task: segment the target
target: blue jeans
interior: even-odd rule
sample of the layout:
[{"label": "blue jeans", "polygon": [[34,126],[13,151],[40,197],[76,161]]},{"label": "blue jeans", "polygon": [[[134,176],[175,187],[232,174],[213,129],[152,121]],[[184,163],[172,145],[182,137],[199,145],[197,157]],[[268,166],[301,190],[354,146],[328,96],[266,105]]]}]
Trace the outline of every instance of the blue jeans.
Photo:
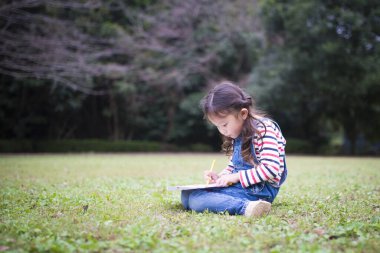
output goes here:
[{"label": "blue jeans", "polygon": [[232,215],[243,215],[247,206],[250,201],[264,200],[272,203],[278,193],[279,189],[270,185],[269,183],[263,182],[252,186],[248,188],[243,188],[239,182],[229,187],[189,190],[185,190],[181,192],[181,200],[185,209],[189,210],[193,210],[197,212],[202,212],[207,210],[211,212],[227,212]]}]

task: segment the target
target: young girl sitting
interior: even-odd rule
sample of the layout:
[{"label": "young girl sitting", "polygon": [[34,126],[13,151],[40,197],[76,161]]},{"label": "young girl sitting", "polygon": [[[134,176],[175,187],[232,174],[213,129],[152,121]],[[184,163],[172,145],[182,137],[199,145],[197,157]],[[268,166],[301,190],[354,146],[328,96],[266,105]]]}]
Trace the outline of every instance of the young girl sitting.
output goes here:
[{"label": "young girl sitting", "polygon": [[285,158],[285,146],[286,142],[277,123],[265,117],[253,108],[252,98],[238,86],[228,82],[222,82],[211,90],[200,102],[206,119],[216,126],[223,138],[222,150],[232,159],[227,167],[218,174],[211,171],[205,171],[205,177],[211,183],[215,183],[220,187],[213,188],[182,191],[181,196],[182,203],[185,209],[201,212],[207,210],[213,212],[227,212],[234,215],[243,215],[253,217],[258,217],[268,214],[281,185],[286,180],[287,172]]}]

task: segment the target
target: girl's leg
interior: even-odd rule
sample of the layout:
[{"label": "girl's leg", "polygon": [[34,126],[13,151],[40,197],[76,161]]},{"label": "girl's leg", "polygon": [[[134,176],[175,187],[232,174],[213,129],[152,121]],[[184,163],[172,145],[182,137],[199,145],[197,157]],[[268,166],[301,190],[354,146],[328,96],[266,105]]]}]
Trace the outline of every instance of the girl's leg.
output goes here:
[{"label": "girl's leg", "polygon": [[199,190],[194,190],[182,191],[181,200],[185,209],[200,212],[207,210],[214,212],[222,212],[226,211],[230,214],[244,214],[246,208],[250,201],[264,200],[272,203],[277,194],[279,189],[271,186],[267,183],[263,183],[262,185],[255,185],[255,187],[247,188],[242,188],[240,184],[236,184],[230,187]]},{"label": "girl's leg", "polygon": [[182,202],[185,208],[193,210],[197,212],[202,212],[207,210],[211,212],[224,212],[226,211],[230,214],[244,214],[246,206],[248,205],[249,201],[258,200],[258,198],[254,196],[250,196],[246,194],[246,190],[241,187],[239,183],[235,185],[230,187],[224,188],[219,188],[203,190],[194,190],[182,193]]},{"label": "girl's leg", "polygon": [[197,190],[192,192],[189,196],[189,209],[193,210],[197,212],[202,212],[207,210],[211,212],[223,212],[227,211],[230,214],[243,214],[246,206],[248,204],[245,200],[233,197],[229,195],[217,192],[210,192],[203,190]]},{"label": "girl's leg", "polygon": [[247,195],[258,198],[258,199],[266,201],[272,203],[276,197],[279,191],[279,188],[274,187],[268,183],[267,182],[263,182],[255,185],[245,190],[247,191]]}]

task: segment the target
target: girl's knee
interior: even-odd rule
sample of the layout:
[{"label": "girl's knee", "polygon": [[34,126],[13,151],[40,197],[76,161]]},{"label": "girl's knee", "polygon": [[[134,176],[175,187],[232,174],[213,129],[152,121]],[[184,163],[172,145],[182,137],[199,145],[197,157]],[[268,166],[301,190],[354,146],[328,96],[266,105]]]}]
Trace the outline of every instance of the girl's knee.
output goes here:
[{"label": "girl's knee", "polygon": [[182,191],[181,192],[181,201],[183,206],[187,211],[189,208],[189,196],[191,192],[190,190],[184,190]]},{"label": "girl's knee", "polygon": [[205,205],[204,201],[195,199],[194,198],[190,198],[189,201],[189,208],[190,210],[194,210],[196,212],[202,212],[206,209],[206,205]]},{"label": "girl's knee", "polygon": [[205,193],[201,191],[194,191],[190,193],[187,198],[187,209],[193,210],[197,212],[202,212],[206,210],[207,208],[207,199],[203,198]]}]

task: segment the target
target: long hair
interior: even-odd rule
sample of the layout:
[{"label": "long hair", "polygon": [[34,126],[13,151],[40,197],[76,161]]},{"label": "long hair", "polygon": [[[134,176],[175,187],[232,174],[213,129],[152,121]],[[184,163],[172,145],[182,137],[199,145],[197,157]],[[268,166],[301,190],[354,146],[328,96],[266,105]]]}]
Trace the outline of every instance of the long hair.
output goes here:
[{"label": "long hair", "polygon": [[[257,121],[265,126],[261,119],[265,117],[265,114],[254,107],[254,102],[251,96],[238,86],[230,82],[224,81],[217,85],[201,100],[200,105],[207,120],[210,115],[214,115],[220,117],[224,117],[230,114],[235,114],[236,116],[245,107],[248,111],[248,118],[244,121],[241,134],[242,140],[242,145],[241,150],[244,161],[254,164],[254,160],[252,156],[251,144],[254,134],[261,135],[256,127]],[[227,156],[231,156],[233,152],[233,139],[222,135],[222,150]]]}]

